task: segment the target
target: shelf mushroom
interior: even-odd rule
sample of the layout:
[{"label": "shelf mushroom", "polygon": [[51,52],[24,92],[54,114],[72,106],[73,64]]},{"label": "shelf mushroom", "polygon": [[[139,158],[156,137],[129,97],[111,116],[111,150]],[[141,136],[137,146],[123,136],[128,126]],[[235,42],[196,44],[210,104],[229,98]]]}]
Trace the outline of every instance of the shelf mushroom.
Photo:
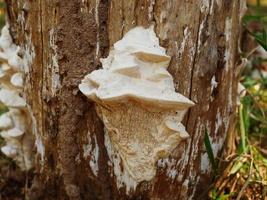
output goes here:
[{"label": "shelf mushroom", "polygon": [[33,148],[34,144],[33,137],[31,130],[31,125],[29,115],[27,108],[27,104],[22,94],[23,92],[24,81],[23,64],[22,60],[18,54],[20,47],[14,44],[11,36],[9,32],[9,26],[7,23],[3,28],[1,32],[0,43],[0,59],[1,63],[0,68],[0,102],[7,107],[8,111],[0,116],[0,133],[1,137],[5,139],[5,146],[1,146],[1,151],[7,156],[15,160],[19,167],[23,170],[28,170],[32,168],[33,164]]},{"label": "shelf mushroom", "polygon": [[174,86],[172,76],[167,70],[171,57],[167,55],[164,48],[159,45],[159,41],[152,27],[146,29],[142,27],[136,27],[128,32],[122,39],[114,44],[114,48],[106,59],[101,59],[103,69],[93,71],[84,78],[79,86],[80,91],[92,101],[96,102],[97,113],[105,125],[105,129],[112,144],[121,157],[123,166],[134,180],[138,183],[142,181],[149,181],[155,176],[156,170],[155,164],[158,159],[168,157],[181,141],[189,136],[181,122],[188,108],[195,104],[184,96],[176,92]]}]

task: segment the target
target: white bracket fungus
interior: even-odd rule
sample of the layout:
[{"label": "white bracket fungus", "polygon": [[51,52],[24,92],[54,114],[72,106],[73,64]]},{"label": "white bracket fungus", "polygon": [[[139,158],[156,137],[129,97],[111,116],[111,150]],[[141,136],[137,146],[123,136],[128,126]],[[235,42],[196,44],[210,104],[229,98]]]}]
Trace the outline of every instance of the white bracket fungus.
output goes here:
[{"label": "white bracket fungus", "polygon": [[142,181],[149,181],[155,176],[156,170],[156,161],[161,158],[167,157],[188,134],[181,122],[188,108],[194,105],[192,101],[175,91],[172,75],[166,70],[170,61],[170,57],[165,53],[165,49],[159,45],[159,41],[152,27],[146,29],[142,27],[136,27],[128,32],[122,39],[114,44],[114,48],[106,59],[101,59],[103,69],[96,70],[86,76],[78,87],[88,98],[96,103],[97,112],[104,124],[113,146],[118,151],[121,158],[124,169],[128,171],[131,177],[138,183]]},{"label": "white bracket fungus", "polygon": [[24,83],[23,78],[23,66],[22,59],[18,55],[19,47],[14,44],[12,38],[9,33],[9,25],[5,25],[1,31],[0,44],[0,60],[1,64],[0,69],[0,102],[6,106],[9,111],[5,113],[0,116],[0,133],[1,137],[5,139],[7,145],[1,147],[1,151],[7,156],[13,158],[22,170],[28,170],[32,168],[33,162],[33,136],[31,132],[31,124],[26,102],[22,96]]}]

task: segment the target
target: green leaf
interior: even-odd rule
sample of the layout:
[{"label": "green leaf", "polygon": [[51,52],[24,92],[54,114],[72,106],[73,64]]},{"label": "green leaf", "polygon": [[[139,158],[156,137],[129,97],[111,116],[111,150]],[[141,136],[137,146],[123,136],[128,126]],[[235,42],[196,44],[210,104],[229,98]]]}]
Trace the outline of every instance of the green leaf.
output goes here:
[{"label": "green leaf", "polygon": [[259,44],[267,51],[267,34],[264,28],[262,31],[263,32],[254,33],[250,33]]},{"label": "green leaf", "polygon": [[246,24],[247,24],[252,21],[259,21],[263,20],[266,16],[258,15],[245,15],[243,18],[243,23]]},{"label": "green leaf", "polygon": [[219,196],[216,200],[227,200],[235,193],[232,193],[228,194],[224,194]]},{"label": "green leaf", "polygon": [[4,8],[5,7],[5,3],[4,2],[0,2],[0,8]]},{"label": "green leaf", "polygon": [[229,173],[230,175],[233,174],[237,173],[243,165],[243,164],[244,163],[239,160],[237,160],[231,169]]},{"label": "green leaf", "polygon": [[250,77],[246,77],[246,78],[243,83],[242,81],[242,84],[247,88],[254,86],[256,83],[257,85],[257,81],[254,79]]},{"label": "green leaf", "polygon": [[0,103],[0,116],[5,113],[9,111],[8,107],[7,107],[4,105]]},{"label": "green leaf", "polygon": [[232,195],[233,197],[234,193],[226,194],[218,194],[216,187],[215,189],[214,187],[211,191],[211,200],[228,200]]}]

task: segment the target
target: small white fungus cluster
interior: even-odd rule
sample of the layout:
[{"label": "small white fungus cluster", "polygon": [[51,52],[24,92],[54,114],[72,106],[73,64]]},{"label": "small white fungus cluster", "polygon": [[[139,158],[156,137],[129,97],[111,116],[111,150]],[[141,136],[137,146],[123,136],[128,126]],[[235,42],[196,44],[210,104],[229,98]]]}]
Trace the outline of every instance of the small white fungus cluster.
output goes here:
[{"label": "small white fungus cluster", "polygon": [[1,146],[1,151],[7,156],[15,160],[19,167],[23,170],[29,170],[32,166],[33,142],[33,138],[31,133],[30,118],[27,109],[27,105],[25,100],[22,96],[24,83],[24,78],[23,65],[22,58],[18,54],[21,48],[14,44],[11,36],[9,32],[9,25],[5,25],[1,31],[0,44],[0,59],[1,63],[0,68],[0,102],[8,108],[8,112],[5,113],[0,116],[0,133],[1,137],[5,139],[5,146]]}]

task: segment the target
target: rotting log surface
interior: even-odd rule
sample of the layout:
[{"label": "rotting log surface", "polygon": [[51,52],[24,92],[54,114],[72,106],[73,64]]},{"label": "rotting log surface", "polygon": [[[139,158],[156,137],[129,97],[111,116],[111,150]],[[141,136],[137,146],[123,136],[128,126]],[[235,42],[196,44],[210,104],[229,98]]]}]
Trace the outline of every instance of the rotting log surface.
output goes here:
[{"label": "rotting log surface", "polygon": [[[6,0],[8,20],[11,26],[11,32],[15,43],[21,46],[24,57],[28,63],[25,89],[27,101],[30,106],[35,119],[33,125],[38,141],[42,141],[44,148],[44,156],[37,154],[35,176],[30,192],[30,199],[191,199],[200,199],[201,193],[205,193],[210,180],[211,167],[209,163],[203,140],[205,127],[209,132],[215,155],[219,155],[225,140],[228,131],[234,119],[237,84],[238,78],[235,70],[238,60],[238,40],[240,24],[240,15],[243,11],[244,0],[201,0],[197,1],[165,0],[98,0],[94,1],[86,0]],[[125,188],[117,188],[115,176],[111,176],[113,169],[108,163],[108,157],[104,141],[103,125],[97,116],[93,105],[78,90],[77,86],[86,74],[101,67],[99,58],[107,56],[110,47],[130,29],[136,26],[147,26],[154,24],[155,30],[162,46],[167,49],[167,54],[172,57],[171,63],[168,69],[174,78],[176,89],[185,96],[196,102],[196,106],[191,109],[184,120],[187,130],[190,134],[190,138],[179,146],[169,158],[161,160],[157,163],[158,167],[157,174],[153,181],[140,183],[135,192],[131,192],[127,197],[125,193]],[[95,176],[93,166],[97,166],[97,176]],[[95,152],[98,148],[98,158]],[[97,158],[96,163],[91,163]]]}]

